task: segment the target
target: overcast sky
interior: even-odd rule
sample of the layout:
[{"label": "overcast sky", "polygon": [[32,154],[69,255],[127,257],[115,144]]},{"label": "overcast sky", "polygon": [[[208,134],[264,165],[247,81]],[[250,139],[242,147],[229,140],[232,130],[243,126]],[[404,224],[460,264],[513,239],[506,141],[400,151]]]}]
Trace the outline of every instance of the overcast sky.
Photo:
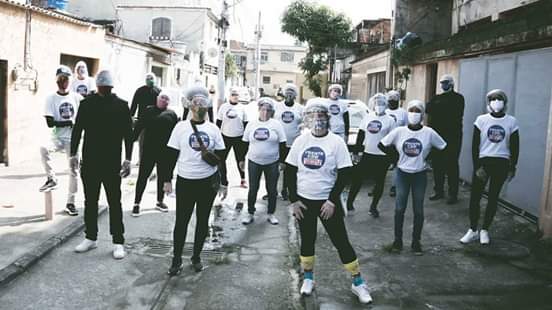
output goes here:
[{"label": "overcast sky", "polygon": [[[262,44],[294,44],[294,39],[280,31],[281,28],[280,19],[285,9],[292,1],[288,0],[229,0],[230,5],[233,1],[240,2],[230,10],[230,39],[242,41],[248,43],[254,43],[254,32],[258,17],[258,12],[261,11],[261,23],[264,27],[263,32]],[[316,2],[326,5],[338,12],[342,12],[352,20],[354,26],[364,19],[390,18],[391,14],[392,0],[317,0]]]}]

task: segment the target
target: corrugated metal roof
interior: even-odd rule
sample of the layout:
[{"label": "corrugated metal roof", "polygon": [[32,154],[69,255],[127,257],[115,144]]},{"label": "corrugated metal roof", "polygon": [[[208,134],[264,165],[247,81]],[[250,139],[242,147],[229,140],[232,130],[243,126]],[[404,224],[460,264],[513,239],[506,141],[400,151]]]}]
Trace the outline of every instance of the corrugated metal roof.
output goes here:
[{"label": "corrugated metal roof", "polygon": [[102,26],[91,23],[80,19],[76,17],[71,16],[68,14],[58,11],[45,9],[32,5],[23,4],[15,1],[7,0],[0,0],[0,5],[2,3],[23,9],[28,10],[52,17],[61,20],[69,22],[80,25],[98,28],[103,28]]}]

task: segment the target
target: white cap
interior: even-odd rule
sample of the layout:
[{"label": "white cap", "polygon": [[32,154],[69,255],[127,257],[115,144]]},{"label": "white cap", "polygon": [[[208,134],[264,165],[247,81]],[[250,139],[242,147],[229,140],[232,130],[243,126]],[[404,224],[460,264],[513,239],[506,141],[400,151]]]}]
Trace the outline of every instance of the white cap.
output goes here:
[{"label": "white cap", "polygon": [[239,89],[236,87],[234,86],[230,88],[230,94],[238,94],[239,96]]},{"label": "white cap", "polygon": [[450,84],[454,84],[454,80],[452,76],[450,74],[447,74],[443,75],[440,79],[440,83],[443,82],[449,82]]},{"label": "white cap", "polygon": [[400,93],[398,91],[394,90],[390,90],[387,94],[387,100],[390,101],[399,101],[400,99]]},{"label": "white cap", "polygon": [[425,104],[424,102],[420,100],[415,99],[410,101],[409,101],[407,106],[407,110],[410,110],[410,108],[414,107],[418,108],[421,112],[423,115],[425,112]]},{"label": "white cap", "polygon": [[284,86],[283,90],[284,96],[287,90],[289,90],[293,91],[296,97],[298,94],[298,90],[297,86],[291,83],[289,83]]},{"label": "white cap", "polygon": [[96,79],[96,85],[99,86],[105,86],[114,87],[113,78],[111,72],[108,70],[102,70],[97,74]]},{"label": "white cap", "polygon": [[145,77],[145,79],[155,79],[156,76],[155,75],[153,72],[148,72]]}]

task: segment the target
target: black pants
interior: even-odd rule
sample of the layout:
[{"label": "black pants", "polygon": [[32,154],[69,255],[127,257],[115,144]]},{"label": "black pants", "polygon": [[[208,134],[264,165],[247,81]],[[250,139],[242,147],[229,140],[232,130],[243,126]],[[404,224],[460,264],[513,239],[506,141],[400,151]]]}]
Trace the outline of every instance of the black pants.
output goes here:
[{"label": "black pants", "polygon": [[[315,252],[315,243],[317,235],[317,227],[318,217],[320,217],[320,209],[325,200],[310,200],[300,197],[301,202],[308,208],[303,211],[304,219],[298,220],[299,224],[301,239],[301,256],[314,256]],[[332,217],[327,220],[320,219],[332,243],[337,250],[342,263],[345,264],[351,263],[357,259],[356,254],[349,241],[342,213],[337,211],[338,206],[336,206],[336,212]]]},{"label": "black pants", "polygon": [[459,158],[461,147],[461,140],[453,139],[447,139],[447,147],[441,151],[436,151],[432,159],[432,166],[434,174],[434,180],[435,184],[434,187],[435,193],[442,194],[444,193],[445,176],[447,177],[448,183],[448,189],[449,197],[458,197],[459,181]]},{"label": "black pants", "polygon": [[184,244],[186,239],[186,235],[189,222],[195,207],[196,211],[196,225],[193,250],[192,261],[200,261],[200,254],[209,231],[209,217],[218,188],[212,185],[219,183],[218,172],[207,178],[194,180],[178,177],[176,184],[176,220],[173,235],[173,252],[176,259],[181,258]]},{"label": "black pants", "polygon": [[163,188],[163,175],[168,169],[166,166],[166,164],[160,154],[158,154],[146,151],[142,155],[139,168],[138,179],[136,184],[135,199],[135,204],[139,204],[142,199],[143,193],[146,187],[148,179],[153,171],[154,166],[156,166],[157,174],[157,202],[163,202],[164,195]]},{"label": "black pants", "polygon": [[244,161],[245,157],[245,145],[242,140],[242,136],[236,137],[228,137],[223,135],[223,138],[225,146],[224,156],[222,160],[221,173],[221,177],[224,182],[222,183],[227,185],[227,173],[226,160],[231,149],[233,148],[235,158],[238,168],[241,179],[245,179],[245,171],[239,167],[239,162]]},{"label": "black pants", "polygon": [[470,212],[470,223],[472,230],[477,231],[480,214],[480,201],[487,182],[489,182],[488,199],[484,220],[482,228],[488,230],[495,216],[497,208],[499,195],[503,185],[508,176],[509,168],[509,160],[502,158],[495,158],[488,157],[480,159],[481,166],[482,166],[488,176],[488,180],[482,180],[475,176],[475,171],[472,180],[469,214]]},{"label": "black pants", "polygon": [[84,216],[85,226],[85,234],[87,239],[97,241],[98,226],[97,222],[98,214],[98,203],[100,192],[100,188],[102,184],[106,193],[109,207],[110,232],[114,244],[124,244],[124,226],[122,218],[121,197],[121,178],[118,170],[112,171],[103,171],[99,168],[87,167],[82,167],[81,174],[85,198],[85,212]]},{"label": "black pants", "polygon": [[373,192],[372,207],[376,207],[382,196],[384,189],[385,179],[390,162],[386,155],[379,155],[363,153],[361,161],[354,169],[352,182],[347,201],[348,210],[352,208],[355,199],[362,185],[363,180],[367,177],[373,179],[375,183],[374,191]]}]

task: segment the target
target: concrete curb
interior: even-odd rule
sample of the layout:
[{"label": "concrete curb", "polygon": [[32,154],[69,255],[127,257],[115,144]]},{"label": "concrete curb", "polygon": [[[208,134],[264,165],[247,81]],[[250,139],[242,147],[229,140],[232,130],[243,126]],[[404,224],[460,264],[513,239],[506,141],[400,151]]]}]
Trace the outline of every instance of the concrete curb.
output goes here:
[{"label": "concrete curb", "polygon": [[[36,247],[20,257],[10,264],[0,270],[0,287],[3,287],[23,273],[54,249],[62,244],[67,240],[83,229],[85,225],[83,220],[75,220],[75,221],[63,229],[60,233],[49,238]],[[100,216],[106,212],[108,208],[104,206],[99,210],[98,215]]]}]

